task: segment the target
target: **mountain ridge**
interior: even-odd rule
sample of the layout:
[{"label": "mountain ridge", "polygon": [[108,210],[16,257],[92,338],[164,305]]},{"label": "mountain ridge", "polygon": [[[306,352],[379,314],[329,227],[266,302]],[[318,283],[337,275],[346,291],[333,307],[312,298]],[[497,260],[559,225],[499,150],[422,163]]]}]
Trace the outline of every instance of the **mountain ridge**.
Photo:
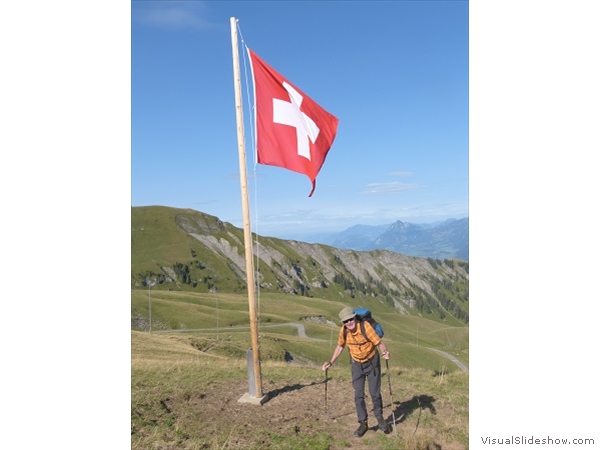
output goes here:
[{"label": "mountain ridge", "polygon": [[[437,259],[406,256],[387,250],[358,251],[341,249],[323,244],[316,244],[254,235],[253,252],[256,261],[257,281],[261,291],[327,299],[350,304],[383,307],[400,313],[426,317],[454,325],[468,324],[468,262],[457,259]],[[201,292],[224,292],[241,293],[246,290],[246,271],[243,230],[210,215],[195,210],[153,206],[149,207],[132,207],[132,261],[131,284],[133,289],[143,289],[152,285],[154,289],[185,290]]]}]

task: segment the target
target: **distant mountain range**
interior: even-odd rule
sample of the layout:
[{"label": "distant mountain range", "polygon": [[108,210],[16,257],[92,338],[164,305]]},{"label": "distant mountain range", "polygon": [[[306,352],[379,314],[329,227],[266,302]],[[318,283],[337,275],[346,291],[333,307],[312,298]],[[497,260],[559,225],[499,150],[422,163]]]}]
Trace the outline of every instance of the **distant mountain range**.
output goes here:
[{"label": "distant mountain range", "polygon": [[330,245],[342,249],[364,251],[379,250],[387,250],[396,252],[407,256],[428,257],[439,259],[453,258],[468,261],[469,257],[469,217],[461,219],[449,219],[443,222],[432,224],[416,224],[398,221],[390,225],[371,226],[367,225],[356,225],[338,233],[323,233],[303,236],[301,240],[306,242]]}]

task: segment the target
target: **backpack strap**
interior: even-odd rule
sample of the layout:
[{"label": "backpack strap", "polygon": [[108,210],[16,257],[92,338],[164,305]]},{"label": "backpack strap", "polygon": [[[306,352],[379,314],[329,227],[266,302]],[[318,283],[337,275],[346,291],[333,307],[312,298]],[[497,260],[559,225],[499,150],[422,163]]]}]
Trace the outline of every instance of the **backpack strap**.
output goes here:
[{"label": "backpack strap", "polygon": [[[357,319],[360,324],[361,332],[363,336],[368,342],[372,342],[367,335],[365,329],[364,320],[362,319]],[[347,333],[348,331],[346,327],[344,326],[343,330],[344,340],[348,339],[347,338]]]},{"label": "backpack strap", "polygon": [[365,329],[364,320],[360,320],[360,324],[361,330],[363,336],[367,341],[371,342],[371,341],[367,335]]}]

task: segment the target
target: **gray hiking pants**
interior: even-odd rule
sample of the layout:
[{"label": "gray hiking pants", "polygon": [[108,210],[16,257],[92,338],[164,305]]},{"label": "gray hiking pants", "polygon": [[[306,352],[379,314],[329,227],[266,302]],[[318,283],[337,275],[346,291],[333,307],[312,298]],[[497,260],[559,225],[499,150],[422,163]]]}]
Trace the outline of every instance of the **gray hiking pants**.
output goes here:
[{"label": "gray hiking pants", "polygon": [[376,351],[374,357],[365,363],[361,363],[351,360],[351,370],[352,380],[355,396],[355,403],[357,414],[358,422],[367,421],[368,415],[365,400],[365,381],[368,380],[369,391],[373,404],[373,408],[375,417],[383,417],[381,389],[381,369],[379,353]]}]

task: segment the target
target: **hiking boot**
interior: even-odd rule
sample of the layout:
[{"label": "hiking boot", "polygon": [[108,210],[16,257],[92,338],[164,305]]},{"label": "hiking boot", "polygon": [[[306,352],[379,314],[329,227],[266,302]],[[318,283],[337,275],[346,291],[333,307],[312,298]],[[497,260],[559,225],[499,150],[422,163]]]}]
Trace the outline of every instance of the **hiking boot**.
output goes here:
[{"label": "hiking boot", "polygon": [[382,418],[384,417],[377,417],[378,425],[379,429],[385,433],[386,434],[388,434],[390,431],[390,427],[388,423]]},{"label": "hiking boot", "polygon": [[361,423],[360,421],[360,425],[358,428],[354,433],[354,436],[361,438],[366,432],[368,430],[368,426],[367,421],[362,421]]}]

